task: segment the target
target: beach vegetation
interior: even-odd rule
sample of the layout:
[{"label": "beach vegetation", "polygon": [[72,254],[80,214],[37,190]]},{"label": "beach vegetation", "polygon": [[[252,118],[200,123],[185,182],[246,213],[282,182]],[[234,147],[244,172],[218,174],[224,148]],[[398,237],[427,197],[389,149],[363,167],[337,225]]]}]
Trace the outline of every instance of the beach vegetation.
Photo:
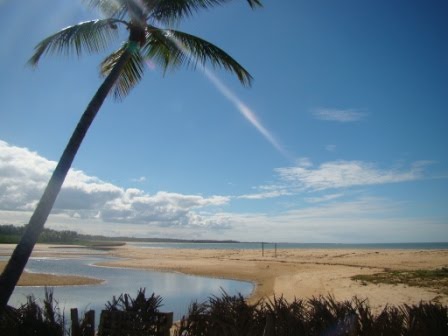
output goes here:
[{"label": "beach vegetation", "polygon": [[356,275],[352,277],[352,280],[361,281],[362,284],[370,283],[375,284],[405,285],[409,286],[430,288],[441,294],[448,295],[448,267],[441,267],[441,268],[426,270],[421,269],[419,270],[387,270],[383,272],[371,274]]},{"label": "beach vegetation", "polygon": [[[68,230],[64,230],[60,231],[44,228],[40,235],[38,239],[38,243],[70,244],[75,244],[79,239],[77,232]],[[26,229],[26,225],[21,226],[9,225],[0,225],[0,243],[17,244],[20,240],[20,238],[24,233]]]},{"label": "beach vegetation", "polygon": [[[213,44],[200,38],[168,27],[177,27],[181,20],[190,17],[198,11],[228,3],[230,0],[216,0],[210,1],[190,0],[155,1],[149,0],[85,0],[90,7],[103,13],[104,18],[79,23],[65,28],[41,41],[36,47],[28,63],[32,66],[37,66],[42,56],[49,54],[76,55],[80,57],[83,53],[96,54],[105,51],[116,43],[122,30],[128,36],[116,50],[104,58],[100,67],[100,73],[105,79],[88,104],[68,142],[58,163],[39,201],[21,238],[0,277],[0,313],[1,315],[22,273],[54,204],[76,155],[86,134],[107,96],[111,94],[118,100],[125,98],[143,77],[146,61],[151,61],[165,71],[183,66],[195,67],[198,63],[204,65],[208,63],[232,72],[243,85],[250,86],[252,78],[248,71],[228,54]],[[251,8],[262,6],[260,0],[245,0]]]},{"label": "beach vegetation", "polygon": [[[130,335],[159,335],[159,332],[166,323],[166,314],[159,314],[159,309],[162,305],[162,298],[154,293],[147,298],[145,294],[145,289],[139,289],[135,298],[133,298],[128,294],[121,294],[118,298],[114,297],[105,305],[105,309],[101,313],[98,336]],[[169,328],[172,323],[172,317],[169,322]]]},{"label": "beach vegetation", "polygon": [[45,297],[41,303],[32,295],[27,297],[26,303],[16,309],[8,306],[4,313],[0,318],[0,335],[17,336],[60,336],[69,335],[65,327],[65,318],[59,307],[58,302],[54,299],[52,289],[45,288]]},{"label": "beach vegetation", "polygon": [[[437,303],[420,303],[412,305],[386,306],[378,313],[373,312],[367,300],[361,300],[355,297],[350,300],[337,301],[332,295],[313,297],[306,300],[296,298],[290,302],[283,297],[261,300],[255,303],[249,303],[241,294],[231,295],[223,292],[221,296],[213,296],[203,302],[192,302],[186,315],[171,328],[174,336],[289,336],[302,335],[307,336],[330,335],[344,336],[405,335],[448,335],[448,307]],[[166,313],[160,313],[162,298],[154,293],[147,297],[144,289],[140,289],[134,299],[129,294],[121,294],[106,303],[100,319],[98,335],[160,335],[161,324],[172,326],[172,320],[165,323]],[[0,334],[5,335],[36,335],[65,336],[70,334],[70,328],[65,328],[65,319],[50,291],[41,305],[31,296],[24,305],[16,309],[8,307],[7,313],[0,318]],[[84,335],[82,327],[79,335]]]},{"label": "beach vegetation", "polygon": [[250,304],[239,295],[233,296],[223,293],[221,298],[213,297],[203,303],[194,302],[190,306],[188,314],[181,320],[175,332],[175,336],[213,336],[217,335],[240,336],[252,335],[267,336],[284,336],[303,335],[307,336],[328,335],[348,336],[361,335],[371,336],[376,335],[448,335],[448,307],[435,303],[420,303],[416,305],[387,306],[378,314],[373,313],[367,300],[361,300],[355,297],[351,300],[337,301],[332,295],[315,297],[307,300],[296,299],[291,302],[282,297],[278,297],[271,300],[262,300],[255,304]]}]

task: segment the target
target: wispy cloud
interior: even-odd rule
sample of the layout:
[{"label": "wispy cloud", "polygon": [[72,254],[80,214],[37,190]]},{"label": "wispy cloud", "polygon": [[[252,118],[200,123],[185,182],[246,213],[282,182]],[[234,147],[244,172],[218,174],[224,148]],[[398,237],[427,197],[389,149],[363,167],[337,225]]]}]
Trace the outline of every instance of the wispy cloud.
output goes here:
[{"label": "wispy cloud", "polygon": [[321,190],[371,185],[385,184],[403,182],[418,180],[423,178],[424,168],[431,162],[423,161],[418,161],[414,163],[406,169],[381,169],[372,163],[360,161],[333,161],[321,164],[317,167],[307,165],[303,166],[299,165],[291,167],[279,168],[275,170],[281,180],[296,188],[303,190],[317,191]]},{"label": "wispy cloud", "polygon": [[353,109],[344,109],[322,108],[318,108],[312,111],[314,117],[320,120],[328,121],[332,121],[344,123],[353,122],[359,121],[363,119],[367,116],[367,113],[359,110]]},{"label": "wispy cloud", "polygon": [[238,199],[242,199],[257,200],[272,198],[278,198],[276,197],[291,195],[291,192],[288,191],[283,188],[282,189],[267,191],[256,193],[248,194],[237,196]]},{"label": "wispy cloud", "polygon": [[132,182],[137,183],[142,183],[147,181],[145,180],[147,180],[145,176],[141,176],[141,177],[131,179]]},{"label": "wispy cloud", "polygon": [[319,203],[331,201],[339,198],[345,195],[341,193],[337,193],[339,194],[331,194],[315,197],[311,197],[305,198],[305,202],[306,201],[310,203]]},{"label": "wispy cloud", "polygon": [[[346,161],[342,160],[326,162],[318,166],[313,165],[310,159],[306,158],[297,159],[294,166],[275,169],[276,179],[271,184],[254,187],[257,191],[256,192],[235,197],[238,199],[245,199],[258,200],[270,198],[275,198],[283,196],[294,196],[306,193],[307,196],[302,198],[306,203],[320,203],[332,201],[343,196],[342,192],[333,192],[336,190],[368,186],[408,182],[419,180],[426,178],[425,173],[425,168],[434,162],[428,161],[417,161],[405,167],[399,168],[380,168],[374,163],[359,161]],[[329,191],[329,194],[322,194]]]}]

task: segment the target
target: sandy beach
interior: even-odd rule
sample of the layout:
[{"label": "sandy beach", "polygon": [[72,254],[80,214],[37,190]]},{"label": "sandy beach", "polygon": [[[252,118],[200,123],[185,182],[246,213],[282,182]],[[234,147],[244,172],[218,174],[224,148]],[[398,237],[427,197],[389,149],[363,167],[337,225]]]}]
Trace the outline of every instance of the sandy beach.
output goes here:
[{"label": "sandy beach", "polygon": [[[354,249],[350,250],[332,249],[290,249],[278,250],[275,256],[273,250],[266,251],[263,257],[260,250],[213,250],[140,248],[124,245],[107,253],[122,259],[101,264],[105,266],[133,268],[175,272],[196,275],[249,281],[255,283],[255,289],[249,300],[255,302],[260,299],[278,297],[282,295],[289,300],[296,298],[306,299],[315,296],[331,294],[338,300],[349,300],[355,296],[362,299],[367,299],[373,309],[378,311],[386,305],[416,304],[423,300],[448,304],[448,296],[433,288],[413,287],[402,285],[374,284],[352,280],[352,276],[360,274],[371,274],[391,270],[435,269],[448,266],[448,250],[364,250]],[[21,284],[44,285],[68,285],[86,284],[97,279],[67,276],[24,274]],[[82,257],[83,253],[90,254],[98,252],[88,250],[68,248],[54,248],[54,246],[38,245],[32,256],[45,256],[64,255],[70,257]],[[12,249],[0,245],[0,255],[8,255]]]},{"label": "sandy beach", "polygon": [[262,255],[260,250],[214,250],[148,249],[123,246],[113,251],[113,255],[125,259],[107,263],[108,266],[137,268],[179,272],[197,275],[251,281],[257,286],[249,299],[254,302],[262,298],[270,298],[283,295],[288,300],[331,294],[338,300],[349,300],[355,296],[368,300],[374,310],[379,310],[387,304],[394,305],[418,303],[423,300],[448,304],[448,296],[432,289],[401,285],[373,284],[351,280],[352,276],[360,274],[371,274],[381,272],[387,269],[400,270],[433,269],[448,266],[448,250],[346,250],[334,249],[320,250],[292,249],[278,250],[277,255],[271,250]]}]

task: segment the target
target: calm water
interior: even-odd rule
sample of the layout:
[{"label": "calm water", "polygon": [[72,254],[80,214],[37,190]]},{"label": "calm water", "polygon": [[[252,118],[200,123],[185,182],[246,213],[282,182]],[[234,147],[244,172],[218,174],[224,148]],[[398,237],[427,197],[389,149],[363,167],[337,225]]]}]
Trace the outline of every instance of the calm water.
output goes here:
[{"label": "calm water", "polygon": [[[360,244],[342,244],[320,243],[277,243],[277,248],[280,249],[357,249],[448,249],[448,242],[439,242],[437,243],[382,243]],[[127,245],[144,248],[164,248],[187,249],[261,249],[262,243],[245,243],[247,242],[239,243],[146,243],[128,242]],[[275,244],[273,243],[264,243],[264,249],[275,249]]]},{"label": "calm water", "polygon": [[[122,293],[129,293],[131,297],[135,297],[139,288],[146,288],[147,297],[153,292],[163,297],[163,306],[160,311],[173,311],[175,319],[179,319],[187,312],[189,304],[196,300],[200,302],[213,295],[220,295],[223,289],[230,294],[240,293],[247,296],[253,291],[252,283],[245,282],[184,275],[179,273],[167,273],[139,270],[101,267],[93,266],[97,262],[104,261],[106,257],[88,257],[82,260],[78,259],[31,258],[25,270],[32,272],[79,275],[104,279],[105,284],[90,286],[67,286],[54,288],[54,296],[59,303],[60,308],[64,308],[66,315],[69,319],[70,308],[77,307],[81,313],[89,309],[95,309],[98,321],[100,312],[106,303],[111,300],[114,295],[118,297]],[[10,304],[17,306],[26,302],[26,296],[32,294],[37,298],[44,298],[44,287],[16,287],[11,299]]]}]

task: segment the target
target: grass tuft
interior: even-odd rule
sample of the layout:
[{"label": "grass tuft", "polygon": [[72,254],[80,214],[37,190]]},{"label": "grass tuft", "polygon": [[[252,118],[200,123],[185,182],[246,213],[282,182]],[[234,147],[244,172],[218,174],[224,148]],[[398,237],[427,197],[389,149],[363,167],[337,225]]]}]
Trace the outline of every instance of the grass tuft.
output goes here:
[{"label": "grass tuft", "polygon": [[361,285],[365,285],[367,283],[396,285],[401,284],[416,287],[422,287],[434,289],[441,294],[448,295],[448,267],[442,267],[442,268],[431,270],[397,271],[399,270],[387,270],[384,272],[367,275],[357,275],[352,277],[352,280],[361,281]]}]

